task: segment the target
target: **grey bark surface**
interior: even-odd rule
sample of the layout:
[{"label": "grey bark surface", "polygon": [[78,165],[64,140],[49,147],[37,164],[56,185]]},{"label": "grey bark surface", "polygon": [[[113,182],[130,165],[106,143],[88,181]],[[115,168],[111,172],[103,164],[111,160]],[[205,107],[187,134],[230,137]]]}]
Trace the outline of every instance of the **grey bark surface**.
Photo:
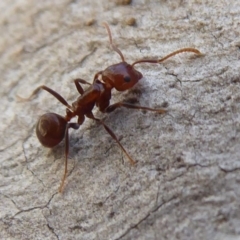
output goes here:
[{"label": "grey bark surface", "polygon": [[[235,0],[223,1],[164,1],[150,0],[134,1],[129,5],[124,5],[119,1],[38,1],[17,1],[13,3],[3,0],[0,4],[0,63],[1,80],[0,95],[1,99],[0,110],[0,239],[240,239],[240,75],[240,2]],[[169,112],[165,115],[125,109],[119,109],[108,115],[100,114],[96,108],[94,115],[105,118],[105,123],[113,130],[129,153],[138,163],[133,167],[117,145],[99,124],[87,119],[78,131],[70,131],[69,173],[63,195],[57,192],[64,169],[64,142],[53,149],[43,148],[34,134],[37,118],[47,111],[64,115],[65,108],[49,94],[43,91],[30,102],[19,102],[16,96],[28,97],[37,86],[45,84],[58,92],[71,103],[78,95],[72,80],[79,77],[91,82],[95,73],[121,60],[110,47],[106,31],[102,26],[102,22],[109,22],[115,44],[121,49],[128,63],[146,57],[161,57],[182,47],[195,47],[204,54],[200,58],[186,52],[174,57],[161,64],[140,64],[135,67],[145,75],[133,91],[121,93],[113,91],[112,103],[131,97],[137,97],[140,105],[158,108],[167,103]],[[133,17],[137,25],[129,26]]]}]

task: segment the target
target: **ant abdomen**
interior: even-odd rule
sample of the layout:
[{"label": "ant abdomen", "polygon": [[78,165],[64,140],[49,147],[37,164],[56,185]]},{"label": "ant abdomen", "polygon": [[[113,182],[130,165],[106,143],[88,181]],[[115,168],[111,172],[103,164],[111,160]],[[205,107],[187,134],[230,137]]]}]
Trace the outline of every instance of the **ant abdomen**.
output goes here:
[{"label": "ant abdomen", "polygon": [[43,146],[51,148],[55,146],[60,143],[63,139],[65,135],[66,125],[67,127],[67,122],[64,117],[61,116],[55,113],[46,113],[39,118],[36,128],[36,134],[40,142]]}]

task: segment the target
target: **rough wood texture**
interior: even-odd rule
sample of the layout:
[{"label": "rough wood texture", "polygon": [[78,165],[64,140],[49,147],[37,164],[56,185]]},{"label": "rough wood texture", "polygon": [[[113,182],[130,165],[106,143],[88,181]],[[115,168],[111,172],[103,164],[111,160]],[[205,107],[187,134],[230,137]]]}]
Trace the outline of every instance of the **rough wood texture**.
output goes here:
[{"label": "rough wood texture", "polygon": [[[35,1],[25,0],[13,2],[1,0],[0,31],[1,112],[0,121],[0,239],[176,239],[239,239],[240,231],[240,100],[240,40],[239,36],[240,20],[240,2],[235,0],[223,1],[161,1],[157,0],[127,1]],[[87,119],[79,131],[70,131],[70,145],[69,174],[64,194],[59,194],[58,189],[63,172],[63,143],[52,150],[43,148],[36,139],[34,127],[39,116],[49,110],[62,114],[66,111],[53,97],[43,91],[32,102],[18,103],[16,95],[27,97],[39,85],[45,84],[59,92],[70,102],[78,96],[72,80],[78,76],[90,82],[96,72],[120,60],[118,55],[110,49],[106,32],[101,23],[106,20],[112,29],[114,41],[123,52],[129,62],[145,57],[161,57],[179,48],[186,47],[196,47],[205,55],[199,58],[189,54],[181,54],[159,65],[143,64],[136,67],[146,76],[134,90],[123,94],[114,92],[112,102],[129,97],[137,97],[142,105],[156,107],[168,103],[169,114],[164,116],[151,113],[122,109],[106,116],[96,113],[100,117],[105,117],[105,121],[115,132],[131,155],[138,163],[136,167],[132,167],[122,152],[101,126]]]}]

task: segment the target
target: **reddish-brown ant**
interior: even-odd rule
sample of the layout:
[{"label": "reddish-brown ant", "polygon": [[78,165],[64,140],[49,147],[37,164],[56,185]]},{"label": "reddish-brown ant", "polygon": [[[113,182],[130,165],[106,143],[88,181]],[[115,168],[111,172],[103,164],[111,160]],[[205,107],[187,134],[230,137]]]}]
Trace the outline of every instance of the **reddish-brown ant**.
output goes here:
[{"label": "reddish-brown ant", "polygon": [[[60,186],[59,191],[62,192],[67,173],[67,165],[69,149],[69,139],[68,132],[69,128],[78,129],[85,119],[85,116],[102,124],[105,129],[118,144],[130,161],[131,165],[136,163],[129,155],[110,128],[100,119],[94,117],[92,111],[95,105],[98,107],[101,112],[109,113],[120,107],[147,110],[157,112],[162,114],[167,111],[164,109],[153,109],[148,107],[138,106],[128,103],[120,102],[110,105],[111,92],[114,88],[118,91],[124,91],[133,87],[144,75],[135,69],[134,66],[139,63],[160,63],[169,58],[179,53],[186,52],[192,52],[197,54],[201,54],[197,49],[191,48],[184,48],[176,51],[168,55],[161,59],[156,60],[152,59],[144,59],[136,61],[129,65],[124,59],[122,52],[114,45],[108,24],[104,23],[104,25],[108,33],[110,44],[113,50],[118,53],[121,58],[122,62],[107,67],[106,69],[95,74],[93,83],[91,84],[82,79],[78,79],[74,80],[75,85],[80,95],[70,106],[67,102],[61,95],[44,85],[38,87],[27,100],[36,94],[42,89],[48,92],[52,95],[64,105],[66,106],[66,115],[62,116],[55,113],[46,113],[39,118],[36,128],[36,133],[39,140],[43,146],[51,148],[59,144],[65,137],[65,169],[62,181]],[[76,123],[69,121],[74,117],[79,117]],[[81,84],[91,85],[84,91]]]}]

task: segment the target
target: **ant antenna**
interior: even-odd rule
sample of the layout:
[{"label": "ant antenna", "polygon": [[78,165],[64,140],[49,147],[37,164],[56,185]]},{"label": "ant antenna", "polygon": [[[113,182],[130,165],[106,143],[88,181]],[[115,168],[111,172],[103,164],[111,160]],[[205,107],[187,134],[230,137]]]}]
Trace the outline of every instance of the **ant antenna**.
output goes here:
[{"label": "ant antenna", "polygon": [[142,63],[158,63],[162,62],[171,57],[177,54],[184,52],[191,52],[195,53],[199,55],[201,55],[201,52],[194,48],[183,48],[181,49],[180,49],[160,59],[154,60],[156,59],[145,59],[139,60],[133,63],[131,66],[134,66],[135,64]]},{"label": "ant antenna", "polygon": [[103,24],[106,29],[108,33],[110,44],[113,50],[119,54],[122,60],[122,62],[125,62],[124,57],[122,53],[115,45],[112,41],[112,37],[111,32],[109,26],[105,21]]}]

